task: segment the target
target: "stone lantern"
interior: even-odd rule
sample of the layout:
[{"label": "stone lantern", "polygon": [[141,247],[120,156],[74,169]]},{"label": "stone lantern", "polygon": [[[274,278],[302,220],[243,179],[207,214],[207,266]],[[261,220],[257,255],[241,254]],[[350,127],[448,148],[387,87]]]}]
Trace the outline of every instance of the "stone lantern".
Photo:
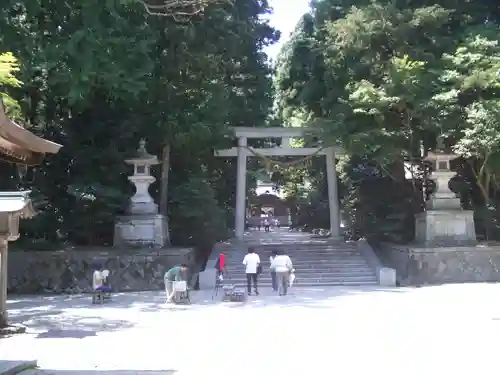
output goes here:
[{"label": "stone lantern", "polygon": [[151,174],[151,168],[160,163],[157,157],[149,154],[146,150],[146,140],[141,140],[135,156],[126,160],[125,163],[133,166],[133,174],[127,178],[135,187],[136,192],[130,199],[129,209],[127,215],[118,217],[115,225],[114,242],[114,246],[136,246],[159,247],[165,246],[168,238],[166,219],[163,215],[158,214],[158,207],[155,203],[148,190],[150,185],[157,180]]},{"label": "stone lantern", "polygon": [[451,191],[449,187],[450,180],[456,175],[456,172],[451,171],[450,162],[459,157],[456,155],[443,152],[445,151],[438,150],[434,152],[429,152],[425,160],[432,162],[434,167],[430,177],[430,179],[434,181],[436,188],[427,206],[428,209],[437,210],[454,210],[460,210],[461,208],[460,200],[456,196],[456,194]]},{"label": "stone lantern", "polygon": [[[0,329],[7,326],[8,319],[6,307],[8,276],[7,278],[8,252],[8,242],[17,240],[19,237],[19,218],[30,218],[34,216],[35,212],[32,206],[28,191],[23,192],[0,192]],[[18,330],[23,330],[23,327],[19,327]]]},{"label": "stone lantern", "polygon": [[416,215],[415,238],[417,242],[432,246],[454,246],[475,243],[476,239],[473,215],[473,211],[462,209],[459,198],[450,190],[449,185],[450,181],[457,173],[450,170],[450,162],[459,157],[451,153],[447,153],[441,149],[429,153],[425,159],[434,163],[434,169],[430,178],[435,182],[436,188],[427,204],[426,211]]},{"label": "stone lantern", "polygon": [[131,197],[131,204],[129,210],[130,214],[154,214],[158,213],[158,208],[148,191],[149,187],[156,179],[151,174],[151,167],[160,163],[156,156],[148,154],[146,150],[146,140],[141,140],[135,157],[125,160],[125,163],[134,167],[134,174],[128,177],[129,181],[134,184],[136,191],[135,195]]}]

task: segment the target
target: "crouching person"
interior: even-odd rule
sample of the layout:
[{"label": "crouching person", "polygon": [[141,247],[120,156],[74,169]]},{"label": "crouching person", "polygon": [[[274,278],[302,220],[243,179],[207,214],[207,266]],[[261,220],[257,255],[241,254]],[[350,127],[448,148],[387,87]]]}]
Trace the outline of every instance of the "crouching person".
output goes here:
[{"label": "crouching person", "polygon": [[96,292],[100,292],[108,294],[112,292],[112,289],[108,281],[109,271],[105,269],[102,266],[100,267],[94,271],[93,276],[93,290]]},{"label": "crouching person", "polygon": [[164,278],[165,288],[167,299],[167,303],[171,303],[175,296],[174,283],[178,281],[187,281],[188,267],[186,264],[180,264],[182,265],[173,267],[165,273]]}]

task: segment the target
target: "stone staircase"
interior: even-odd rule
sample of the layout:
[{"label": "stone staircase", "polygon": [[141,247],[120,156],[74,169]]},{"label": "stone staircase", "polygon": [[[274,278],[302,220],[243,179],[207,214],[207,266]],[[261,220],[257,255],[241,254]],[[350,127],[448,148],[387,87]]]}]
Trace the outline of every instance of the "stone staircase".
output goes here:
[{"label": "stone staircase", "polygon": [[[259,279],[259,286],[264,287],[271,287],[271,278],[269,270],[270,265],[269,258],[273,250],[283,249],[291,258],[296,274],[295,286],[313,287],[318,286],[353,285],[374,285],[378,284],[375,273],[353,244],[343,242],[335,243],[321,242],[315,243],[311,241],[307,242],[273,243],[253,245],[255,251],[259,254],[263,267],[263,272]],[[240,287],[246,285],[246,277],[242,261],[245,254],[234,253],[226,255],[226,270],[225,283],[234,284]]]}]

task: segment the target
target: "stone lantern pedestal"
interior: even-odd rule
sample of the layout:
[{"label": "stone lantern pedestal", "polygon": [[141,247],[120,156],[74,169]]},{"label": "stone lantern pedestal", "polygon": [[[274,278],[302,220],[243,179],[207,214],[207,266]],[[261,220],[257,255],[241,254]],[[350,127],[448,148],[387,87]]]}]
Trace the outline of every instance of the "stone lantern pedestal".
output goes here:
[{"label": "stone lantern pedestal", "polygon": [[450,170],[450,161],[457,158],[457,156],[437,151],[438,152],[428,154],[426,160],[433,162],[435,166],[431,178],[436,183],[436,189],[431,198],[428,202],[426,211],[416,215],[416,242],[432,245],[445,246],[476,243],[476,239],[473,214],[473,211],[465,210],[461,208],[460,200],[456,196],[449,188],[449,183],[456,173]]},{"label": "stone lantern pedestal", "polygon": [[35,212],[31,204],[28,191],[23,192],[0,192],[0,335],[3,333],[9,334],[23,332],[25,327],[7,327],[8,320],[6,304],[7,300],[8,270],[8,242],[17,240],[19,237],[19,218],[29,218],[34,216]]},{"label": "stone lantern pedestal", "polygon": [[500,282],[500,244],[491,242],[487,243],[478,243],[476,239],[473,212],[461,208],[460,202],[450,190],[448,186],[450,179],[456,174],[450,171],[450,161],[457,157],[453,155],[438,152],[430,153],[426,160],[436,163],[432,176],[437,185],[434,193],[428,203],[426,211],[416,215],[416,234],[414,243],[402,244],[385,243],[382,250],[386,264],[396,270],[397,279],[400,285],[421,285],[450,283],[481,282]]},{"label": "stone lantern pedestal", "polygon": [[151,175],[150,171],[151,167],[160,163],[156,156],[148,154],[146,150],[146,142],[141,140],[136,156],[125,161],[126,164],[134,166],[134,174],[128,177],[129,181],[135,185],[136,193],[132,197],[127,215],[118,217],[115,225],[114,242],[114,246],[136,246],[163,247],[168,245],[168,237],[166,219],[163,215],[158,214],[158,208],[148,191],[149,187],[156,179]]}]

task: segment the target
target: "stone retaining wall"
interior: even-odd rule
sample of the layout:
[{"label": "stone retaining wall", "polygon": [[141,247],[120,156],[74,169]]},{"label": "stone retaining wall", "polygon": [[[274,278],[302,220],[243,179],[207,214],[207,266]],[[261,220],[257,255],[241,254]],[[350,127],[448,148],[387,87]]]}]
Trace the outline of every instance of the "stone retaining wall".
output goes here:
[{"label": "stone retaining wall", "polygon": [[398,281],[405,285],[415,285],[470,282],[500,282],[500,244],[482,244],[474,246],[439,247],[434,248],[405,245],[383,244],[378,251],[380,258],[388,266],[396,269]]},{"label": "stone retaining wall", "polygon": [[144,249],[124,250],[120,249],[102,250],[89,250],[81,249],[54,251],[10,251],[8,257],[8,292],[23,294],[46,293],[75,293],[88,292],[92,290],[92,276],[96,263],[110,270],[110,282],[115,291],[139,291],[164,289],[163,278],[165,272],[173,265],[184,263],[194,267],[195,259],[195,251],[189,248],[153,249]]}]

